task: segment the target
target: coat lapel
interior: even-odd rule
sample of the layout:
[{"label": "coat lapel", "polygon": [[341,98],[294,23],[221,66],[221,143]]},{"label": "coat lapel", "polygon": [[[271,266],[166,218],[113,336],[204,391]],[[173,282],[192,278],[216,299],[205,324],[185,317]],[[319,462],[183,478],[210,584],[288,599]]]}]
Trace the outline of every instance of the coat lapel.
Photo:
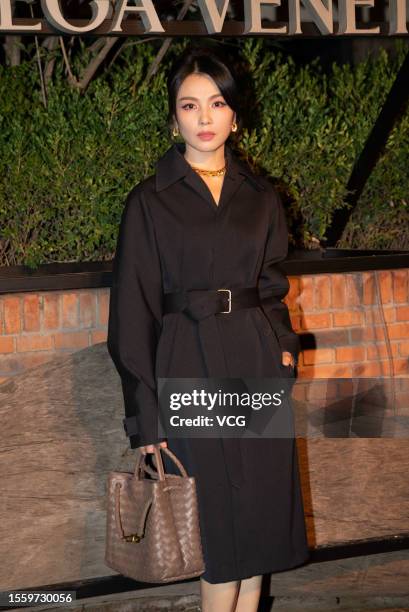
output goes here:
[{"label": "coat lapel", "polygon": [[184,157],[185,147],[185,143],[174,143],[158,161],[156,164],[156,190],[161,191],[181,179],[188,185],[203,199],[207,202],[214,212],[222,210],[232,198],[244,180],[247,179],[254,189],[258,191],[264,190],[265,188],[260,179],[251,170],[247,163],[239,159],[233,151],[229,144],[225,143],[225,153],[227,168],[222,187],[219,203],[217,206],[210,190],[205,182],[191,167]]}]

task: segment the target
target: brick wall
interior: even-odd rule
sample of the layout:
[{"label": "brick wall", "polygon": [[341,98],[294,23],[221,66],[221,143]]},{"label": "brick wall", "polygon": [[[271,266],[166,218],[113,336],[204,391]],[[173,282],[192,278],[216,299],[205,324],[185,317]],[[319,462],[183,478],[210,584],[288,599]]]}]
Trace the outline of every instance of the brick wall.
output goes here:
[{"label": "brick wall", "polygon": [[0,299],[0,383],[12,376],[22,372],[27,368],[46,362],[56,354],[72,352],[106,340],[109,303],[109,289],[71,290],[62,291],[51,291],[3,294]]},{"label": "brick wall", "polygon": [[320,274],[290,278],[291,288],[286,300],[289,305],[294,329],[299,333],[313,335],[315,348],[304,348],[300,361],[299,374],[310,377],[389,376],[409,375],[409,269],[400,269],[336,274]]},{"label": "brick wall", "polygon": [[[305,336],[304,349],[300,356],[298,372],[300,376],[317,377],[382,376],[409,376],[409,269],[400,269],[336,274],[320,274],[289,277],[291,288],[286,300],[289,306],[294,329]],[[48,361],[56,354],[72,352],[106,340],[109,299],[109,288],[35,292],[4,294],[0,296],[0,383],[32,366]]]}]

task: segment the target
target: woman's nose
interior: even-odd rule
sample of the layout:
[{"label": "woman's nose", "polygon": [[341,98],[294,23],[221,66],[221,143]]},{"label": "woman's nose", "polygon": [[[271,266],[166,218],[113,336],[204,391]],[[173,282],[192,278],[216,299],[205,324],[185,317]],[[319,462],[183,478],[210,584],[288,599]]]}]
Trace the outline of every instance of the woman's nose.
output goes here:
[{"label": "woman's nose", "polygon": [[200,112],[200,117],[199,119],[201,124],[205,124],[209,123],[211,119],[208,110],[204,110]]}]

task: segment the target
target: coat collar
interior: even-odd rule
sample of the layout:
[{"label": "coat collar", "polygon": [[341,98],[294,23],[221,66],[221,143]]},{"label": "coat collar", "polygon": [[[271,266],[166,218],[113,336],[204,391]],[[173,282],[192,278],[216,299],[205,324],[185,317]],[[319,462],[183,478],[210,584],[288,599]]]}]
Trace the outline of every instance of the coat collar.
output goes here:
[{"label": "coat collar", "polygon": [[[174,143],[156,163],[156,192],[166,188],[185,176],[195,173],[184,157],[185,148],[185,143]],[[225,177],[233,180],[237,180],[239,174],[245,176],[256,190],[260,191],[266,189],[262,182],[251,170],[248,164],[236,155],[229,144],[225,142],[225,154],[227,165],[227,169]]]}]

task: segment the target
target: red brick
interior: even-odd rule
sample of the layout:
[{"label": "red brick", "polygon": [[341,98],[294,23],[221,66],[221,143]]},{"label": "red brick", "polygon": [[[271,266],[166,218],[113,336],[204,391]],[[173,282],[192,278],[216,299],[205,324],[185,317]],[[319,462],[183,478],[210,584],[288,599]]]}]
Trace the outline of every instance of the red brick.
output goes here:
[{"label": "red brick", "polygon": [[110,294],[109,290],[97,291],[98,311],[98,325],[102,325],[106,326],[108,324],[109,304],[109,300]]},{"label": "red brick", "polygon": [[14,340],[15,340],[13,336],[0,336],[0,353],[9,353],[14,352]]},{"label": "red brick", "polygon": [[344,308],[346,304],[346,279],[344,274],[332,274],[331,277],[331,284],[332,308]]},{"label": "red brick", "polygon": [[409,340],[401,342],[399,342],[399,352],[401,356],[409,356]]},{"label": "red brick", "polygon": [[301,317],[301,315],[297,315],[291,314],[290,319],[293,329],[295,332],[299,332],[302,328]]},{"label": "red brick", "polygon": [[369,377],[386,376],[390,375],[390,364],[388,360],[378,360],[376,361],[366,362],[359,364],[353,364],[353,376],[360,377]]},{"label": "red brick", "polygon": [[302,329],[306,330],[307,329],[322,329],[330,327],[331,317],[330,313],[324,313],[310,314],[303,314],[301,318]]},{"label": "red brick", "polygon": [[298,382],[293,388],[291,397],[293,399],[301,402],[308,401],[308,395],[307,393],[309,384],[301,384],[298,380]]},{"label": "red brick", "polygon": [[53,349],[53,337],[50,335],[25,335],[17,337],[17,351],[20,352],[32,351],[47,350]]},{"label": "red brick", "polygon": [[348,333],[349,329],[334,329],[330,328],[330,329],[322,331],[318,331],[314,332],[315,348],[325,348],[327,347],[332,348],[335,346],[345,345],[350,342],[350,338]]},{"label": "red brick", "polygon": [[390,270],[382,270],[377,272],[379,283],[381,301],[383,304],[391,302],[393,297],[392,290],[392,274]]},{"label": "red brick", "polygon": [[405,321],[409,322],[409,306],[399,306],[397,307],[396,308],[396,320],[399,321]]},{"label": "red brick", "polygon": [[408,387],[408,382],[407,378],[403,377],[398,379],[395,382],[395,387],[397,391],[397,393],[404,393],[407,397]]},{"label": "red brick", "polygon": [[404,375],[408,376],[409,374],[409,361],[408,357],[404,358],[394,358],[393,363],[393,368],[395,376],[398,375]]},{"label": "red brick", "polygon": [[376,289],[375,285],[374,272],[362,272],[363,292],[363,305],[369,305],[377,303],[376,294]]},{"label": "red brick", "polygon": [[400,413],[403,415],[401,416],[406,416],[407,414],[408,400],[407,392],[405,393],[395,395],[394,399],[394,403],[393,407]]},{"label": "red brick", "polygon": [[399,339],[406,340],[409,336],[409,322],[404,322],[402,323],[395,323],[388,325],[388,332],[390,339]]},{"label": "red brick", "polygon": [[3,301],[4,315],[4,334],[12,334],[19,333],[21,328],[21,320],[20,311],[21,301],[19,297],[15,296],[11,297],[5,297]]},{"label": "red brick", "polygon": [[392,273],[393,298],[395,303],[407,303],[409,300],[408,273],[408,269],[402,269],[400,270],[393,270]]},{"label": "red brick", "polygon": [[315,366],[311,365],[302,365],[301,362],[298,366],[297,372],[298,376],[298,379],[307,378],[313,378],[315,377],[314,370]]},{"label": "red brick", "polygon": [[334,363],[334,350],[329,348],[320,348],[322,349],[305,350],[302,352],[303,356],[302,362],[306,365],[317,363]]},{"label": "red brick", "polygon": [[333,378],[352,377],[352,364],[317,364],[313,365],[300,366],[298,369],[298,373],[301,378]]},{"label": "red brick", "polygon": [[45,330],[52,329],[58,329],[60,325],[60,316],[59,312],[60,306],[61,294],[57,292],[48,292],[43,295],[43,327]]},{"label": "red brick", "polygon": [[362,276],[360,272],[356,273],[350,274],[345,274],[346,288],[346,303],[350,306],[357,306],[362,305],[363,288],[362,287]]},{"label": "red brick", "polygon": [[329,308],[332,306],[331,299],[331,280],[330,276],[326,275],[318,274],[315,278],[315,308],[320,310]]},{"label": "red brick", "polygon": [[305,275],[300,278],[299,285],[299,294],[298,301],[299,309],[304,312],[310,312],[314,310],[314,300],[313,281],[313,277]]},{"label": "red brick", "polygon": [[90,333],[90,344],[92,345],[100,343],[108,341],[107,340],[107,330],[92,330]]},{"label": "red brick", "polygon": [[[384,343],[379,343],[375,344],[371,344],[366,347],[367,353],[367,360],[385,359],[389,358],[388,346]],[[390,350],[392,355],[399,355],[399,343],[394,342],[390,344]]]},{"label": "red brick", "polygon": [[328,400],[337,397],[336,391],[337,387],[336,383],[332,382],[329,382],[324,379],[319,379],[318,377],[317,382],[310,384],[309,388],[308,397],[309,401],[323,399]]},{"label": "red brick", "polygon": [[66,293],[62,295],[62,328],[73,328],[78,327],[79,322],[78,319],[78,293]]},{"label": "red brick", "polygon": [[385,336],[385,331],[383,327],[379,325],[377,326],[373,326],[358,328],[351,328],[349,331],[352,342],[359,342],[359,343],[376,340],[384,340]]},{"label": "red brick", "polygon": [[336,312],[332,313],[334,326],[362,325],[363,321],[363,313],[360,311],[346,311],[342,312]]},{"label": "red brick", "polygon": [[26,331],[40,331],[40,299],[38,294],[29,294],[23,296],[23,318],[24,324],[23,329]]},{"label": "red brick", "polygon": [[80,349],[89,346],[89,335],[88,331],[81,331],[77,332],[73,331],[75,332],[60,333],[54,334],[55,349],[70,349],[75,348]]},{"label": "red brick", "polygon": [[335,349],[336,359],[337,362],[352,362],[361,361],[365,359],[365,347],[361,346],[347,346],[343,347],[338,347]]},{"label": "red brick", "polygon": [[81,292],[79,296],[80,327],[82,328],[95,327],[96,323],[96,297],[94,292]]},{"label": "red brick", "polygon": [[365,324],[368,325],[377,324],[381,324],[384,320],[389,323],[394,322],[396,318],[396,307],[392,305],[390,306],[383,306],[371,308],[365,310]]},{"label": "red brick", "polygon": [[309,389],[308,398],[310,401],[315,400],[327,399],[327,384],[325,380],[320,381],[322,382],[311,383]]}]

